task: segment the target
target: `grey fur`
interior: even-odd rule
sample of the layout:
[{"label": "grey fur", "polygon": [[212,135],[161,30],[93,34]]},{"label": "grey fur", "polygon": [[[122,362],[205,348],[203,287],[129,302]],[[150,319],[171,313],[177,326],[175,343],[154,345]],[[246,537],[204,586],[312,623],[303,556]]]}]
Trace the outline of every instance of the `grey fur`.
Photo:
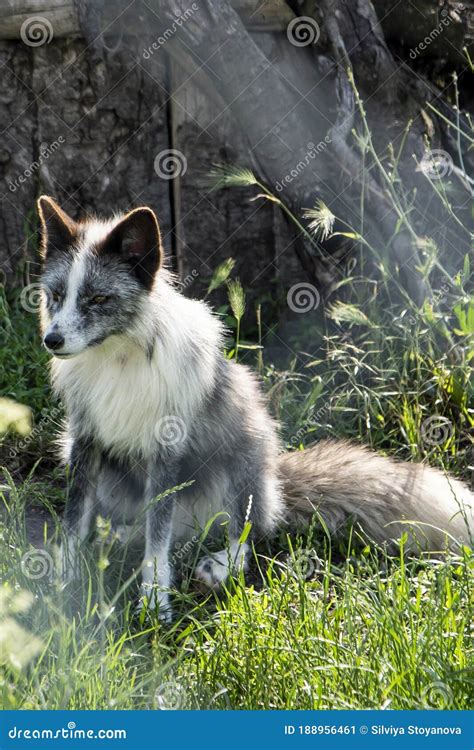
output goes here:
[{"label": "grey fur", "polygon": [[[252,524],[251,539],[272,535],[279,526],[310,518],[317,510],[335,535],[352,516],[376,542],[392,541],[405,529],[404,521],[418,523],[410,539],[428,549],[439,549],[447,540],[468,541],[472,522],[473,496],[463,484],[425,466],[395,462],[345,442],[323,442],[305,451],[282,454],[276,423],[270,416],[257,379],[245,366],[227,361],[221,351],[223,331],[205,304],[185,299],[173,286],[170,276],[149,255],[157,250],[148,226],[142,252],[147,254],[146,262],[139,257],[140,276],[123,255],[123,249],[105,254],[85,245],[85,239],[68,218],[68,229],[74,238],[64,254],[55,252],[48,263],[47,243],[43,284],[52,289],[69,289],[70,313],[61,334],[81,328],[81,349],[73,361],[54,364],[54,382],[65,403],[69,418],[66,455],[72,466],[73,483],[65,515],[71,553],[62,555],[67,569],[96,512],[110,517],[114,525],[129,525],[146,518],[146,545],[142,593],[159,606],[163,617],[169,617],[168,590],[172,583],[169,551],[177,539],[190,539],[217,513],[213,531],[222,537],[224,514],[235,566],[246,564],[247,546],[238,543],[247,520]],[[213,587],[227,576],[228,554],[224,551],[200,562],[196,574]],[[143,219],[139,211],[93,230],[107,242],[108,233],[118,234],[124,221],[135,243],[135,218]],[[171,415],[183,432],[180,440],[163,439],[154,428]],[[59,306],[46,299],[42,315],[43,331],[61,319]],[[108,302],[96,310],[89,303],[94,294],[107,294]],[[191,484],[178,492],[165,492],[184,483]],[[150,280],[143,274],[151,268],[156,277]],[[56,227],[59,237],[67,233]],[[65,220],[59,213],[53,220]]]},{"label": "grey fur", "polygon": [[343,531],[349,518],[357,521],[370,538],[379,543],[397,540],[404,531],[409,533],[409,548],[416,550],[440,550],[450,543],[472,543],[474,496],[463,483],[431,467],[418,463],[405,463],[381,456],[366,448],[344,441],[327,440],[319,443],[304,451],[290,453],[280,456],[278,469],[282,482],[289,518],[296,520],[299,513],[306,519],[309,513],[319,512],[334,536]]},{"label": "grey fur", "polygon": [[[78,331],[86,331],[91,345],[97,345],[110,335],[122,333],[141,309],[140,301],[146,294],[146,290],[130,273],[129,269],[120,259],[92,254],[85,260],[84,276],[77,293],[77,311],[75,317],[75,326]],[[66,287],[72,264],[76,255],[71,251],[58,260],[46,261],[42,277],[42,285],[45,292],[45,299],[48,313],[52,318],[63,309]],[[108,299],[105,304],[99,305],[91,303],[95,296],[105,295]],[[55,302],[54,295],[59,295],[60,299]]]}]

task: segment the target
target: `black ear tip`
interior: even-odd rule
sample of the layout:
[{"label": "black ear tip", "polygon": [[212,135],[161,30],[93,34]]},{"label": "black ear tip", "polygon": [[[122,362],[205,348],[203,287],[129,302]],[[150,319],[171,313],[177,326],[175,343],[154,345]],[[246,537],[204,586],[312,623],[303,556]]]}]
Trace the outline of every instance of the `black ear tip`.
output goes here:
[{"label": "black ear tip", "polygon": [[138,231],[149,238],[156,237],[159,244],[161,241],[161,236],[159,223],[155,212],[148,206],[135,208],[125,217],[125,221],[131,226],[135,226]]},{"label": "black ear tip", "polygon": [[147,206],[143,206],[145,207],[140,207],[133,210],[130,215],[137,218],[141,218],[158,226],[158,220],[155,213],[152,208]]}]

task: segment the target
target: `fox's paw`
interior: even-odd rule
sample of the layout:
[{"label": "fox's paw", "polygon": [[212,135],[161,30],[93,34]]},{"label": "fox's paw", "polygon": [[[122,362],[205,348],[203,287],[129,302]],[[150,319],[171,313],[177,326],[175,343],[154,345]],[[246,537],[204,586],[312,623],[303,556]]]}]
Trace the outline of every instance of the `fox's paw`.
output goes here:
[{"label": "fox's paw", "polygon": [[241,568],[246,569],[246,557],[247,545],[234,543],[230,549],[225,549],[203,558],[196,567],[195,574],[196,578],[204,583],[209,588],[216,590],[225,582],[231,573]]},{"label": "fox's paw", "polygon": [[195,573],[196,578],[203,582],[208,588],[217,589],[226,581],[229,575],[229,559],[227,551],[223,551],[216,553],[213,557],[209,556],[204,557],[199,563],[196,568]]}]

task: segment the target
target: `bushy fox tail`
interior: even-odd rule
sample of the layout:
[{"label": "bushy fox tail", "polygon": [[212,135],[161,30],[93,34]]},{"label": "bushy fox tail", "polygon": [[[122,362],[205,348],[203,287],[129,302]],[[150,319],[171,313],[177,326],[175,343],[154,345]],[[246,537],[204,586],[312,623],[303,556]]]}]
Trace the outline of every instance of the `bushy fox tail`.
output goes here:
[{"label": "bushy fox tail", "polygon": [[370,538],[379,543],[395,540],[405,531],[409,532],[410,547],[428,550],[440,550],[457,543],[472,544],[474,532],[474,495],[463,483],[425,465],[399,462],[379,455],[368,449],[343,441],[323,441],[303,451],[282,454],[279,460],[279,471],[289,523],[296,522],[318,512],[333,536],[341,532],[351,518],[358,523]]}]

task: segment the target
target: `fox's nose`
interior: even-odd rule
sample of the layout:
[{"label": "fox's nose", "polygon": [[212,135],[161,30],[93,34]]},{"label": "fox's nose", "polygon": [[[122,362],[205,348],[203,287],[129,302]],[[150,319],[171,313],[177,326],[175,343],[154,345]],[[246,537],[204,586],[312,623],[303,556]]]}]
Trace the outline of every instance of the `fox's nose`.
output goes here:
[{"label": "fox's nose", "polygon": [[64,337],[57,333],[53,332],[47,334],[44,338],[44,343],[47,348],[54,351],[59,349],[63,347],[65,342]]}]

